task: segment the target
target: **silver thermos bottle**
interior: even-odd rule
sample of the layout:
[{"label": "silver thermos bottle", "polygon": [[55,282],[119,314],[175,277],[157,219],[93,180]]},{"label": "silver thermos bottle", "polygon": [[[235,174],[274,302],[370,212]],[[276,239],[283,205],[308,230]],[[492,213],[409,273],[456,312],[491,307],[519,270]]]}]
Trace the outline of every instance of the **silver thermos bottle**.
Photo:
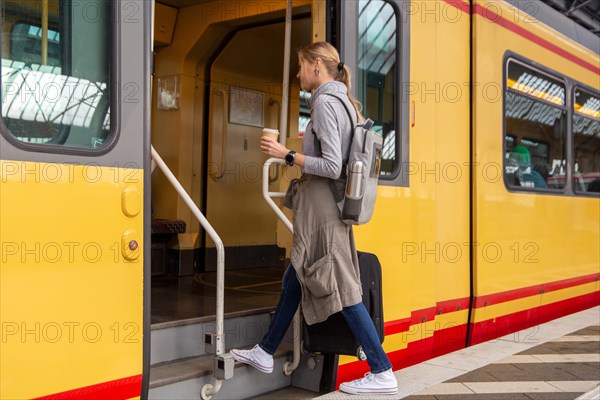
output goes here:
[{"label": "silver thermos bottle", "polygon": [[354,160],[348,166],[347,175],[346,198],[348,199],[357,200],[363,198],[364,184],[364,165],[362,161]]}]

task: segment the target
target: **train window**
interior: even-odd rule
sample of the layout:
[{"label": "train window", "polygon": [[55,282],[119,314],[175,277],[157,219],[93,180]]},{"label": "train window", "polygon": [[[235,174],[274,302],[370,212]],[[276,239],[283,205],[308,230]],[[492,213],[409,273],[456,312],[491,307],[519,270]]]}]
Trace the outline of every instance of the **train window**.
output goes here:
[{"label": "train window", "polygon": [[508,134],[506,135],[505,136],[505,151],[506,153],[510,153],[512,149],[516,146],[516,142],[517,138],[514,135]]},{"label": "train window", "polygon": [[573,187],[575,192],[582,193],[600,193],[600,96],[592,94],[577,87],[574,94],[574,109],[572,125],[573,139]]},{"label": "train window", "polygon": [[[550,148],[549,143],[530,138],[524,137],[520,141],[521,145],[527,148],[530,154],[530,158],[532,165],[538,166],[540,168],[547,163],[550,158],[549,150]],[[551,171],[544,171],[544,174],[546,174]]]},{"label": "train window", "polygon": [[566,182],[566,152],[567,134],[566,123],[567,119],[566,98],[566,87],[565,83],[542,72],[536,70],[514,60],[509,60],[507,68],[506,90],[504,99],[505,115],[505,133],[504,178],[506,184],[509,188],[550,189],[564,189]]},{"label": "train window", "polygon": [[358,33],[358,63],[357,78],[358,88],[357,93],[359,101],[363,104],[363,114],[375,122],[374,129],[379,131],[384,136],[381,172],[382,176],[391,175],[399,158],[396,134],[397,123],[395,109],[395,95],[397,62],[396,57],[397,31],[397,16],[393,7],[387,2],[380,0],[372,0],[366,1],[360,0],[359,4]]},{"label": "train window", "polygon": [[26,2],[6,0],[3,4],[1,73],[2,79],[2,122],[10,134],[20,142],[38,145],[47,145],[91,149],[101,147],[108,137],[111,125],[110,114],[109,54],[110,50],[111,2],[91,0],[30,0]]},{"label": "train window", "polygon": [[310,105],[311,93],[304,91],[300,91],[300,100],[299,123],[299,127],[298,131],[299,133],[299,137],[303,136],[310,120]]},{"label": "train window", "polygon": [[[20,61],[26,64],[40,64],[40,56],[42,52],[42,28],[39,24],[25,23],[20,22],[15,24],[12,29],[10,37],[10,59]],[[47,64],[56,67],[60,67],[61,63],[60,51],[60,32],[48,28],[47,53]]]}]

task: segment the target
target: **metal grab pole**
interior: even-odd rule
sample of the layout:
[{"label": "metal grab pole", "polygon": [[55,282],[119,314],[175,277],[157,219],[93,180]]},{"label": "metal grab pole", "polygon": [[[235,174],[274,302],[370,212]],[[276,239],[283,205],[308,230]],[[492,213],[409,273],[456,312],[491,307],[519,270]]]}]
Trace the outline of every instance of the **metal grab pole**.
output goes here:
[{"label": "metal grab pole", "polygon": [[[220,237],[202,213],[189,195],[153,147],[151,149],[152,159],[165,175],[205,230],[216,245],[217,255],[217,284],[216,325],[216,355],[224,354],[225,350],[225,346],[223,334],[224,328],[224,246]],[[222,380],[214,378],[214,383],[205,385],[202,389],[202,397],[208,400],[221,389]]]},{"label": "metal grab pole", "polygon": [[[288,113],[290,89],[289,76],[290,66],[291,44],[292,12],[292,0],[288,0],[286,10],[285,38],[284,61],[281,116],[280,120],[281,130],[280,141],[285,147],[287,139]],[[300,360],[301,335],[300,326],[300,313],[298,310],[293,318],[294,330],[294,344],[293,361],[284,363],[284,373],[289,376],[298,367]],[[293,228],[291,223],[285,216],[278,207],[275,207],[278,215],[282,220],[288,229],[293,233]],[[265,182],[263,178],[263,193],[268,193],[268,188],[264,190]],[[266,202],[275,204],[270,197]],[[268,167],[266,163],[267,175],[268,177]]]},{"label": "metal grab pole", "polygon": [[285,34],[284,47],[284,61],[283,72],[282,95],[282,100],[280,114],[280,134],[279,136],[281,144],[286,145],[287,136],[288,120],[289,96],[290,89],[289,78],[290,65],[291,43],[292,13],[292,0],[288,0],[286,10]]}]

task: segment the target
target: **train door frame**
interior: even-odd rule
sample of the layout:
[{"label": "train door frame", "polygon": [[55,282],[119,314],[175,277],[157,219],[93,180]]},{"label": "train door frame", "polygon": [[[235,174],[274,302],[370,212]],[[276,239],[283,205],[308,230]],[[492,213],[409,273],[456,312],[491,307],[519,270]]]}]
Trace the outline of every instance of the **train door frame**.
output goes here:
[{"label": "train door frame", "polygon": [[[397,120],[394,128],[396,137],[395,150],[395,163],[394,168],[390,175],[380,175],[379,186],[410,187],[410,174],[406,174],[406,169],[410,162],[410,142],[411,112],[409,99],[410,91],[410,66],[410,15],[405,12],[410,9],[410,2],[406,0],[383,0],[390,5],[396,15],[396,53],[399,57],[398,68],[395,72],[395,92],[401,99],[395,98],[394,110]],[[358,22],[358,2],[346,2],[338,0],[334,10],[338,10],[339,16],[336,24],[328,24],[329,39],[333,39],[340,42],[335,44],[339,46],[341,59],[354,71],[352,78],[352,95],[357,96],[357,79],[359,68],[357,46],[359,42],[358,31],[346,27],[353,26],[354,21]]]},{"label": "train door frame", "polygon": [[[100,397],[118,394],[123,397],[146,397],[149,383],[150,351],[150,137],[151,61],[153,2],[132,0],[127,2],[110,2],[108,12],[100,9],[97,4],[68,2],[79,15],[74,17],[89,23],[104,21],[111,36],[107,58],[110,70],[107,86],[110,90],[111,127],[108,140],[98,148],[67,147],[56,144],[27,144],[16,139],[0,120],[0,160],[2,164],[2,203],[6,205],[23,203],[12,196],[29,196],[45,192],[46,204],[64,204],[54,210],[61,213],[29,213],[20,207],[22,220],[17,221],[13,210],[11,218],[3,219],[4,232],[24,240],[38,240],[38,245],[51,244],[55,252],[48,256],[37,250],[32,259],[42,259],[28,266],[22,260],[3,261],[3,273],[12,265],[12,286],[26,292],[36,285],[27,276],[42,276],[39,272],[31,275],[24,270],[48,264],[54,270],[51,288],[54,295],[39,299],[45,289],[21,304],[20,318],[36,327],[45,320],[64,334],[45,340],[46,346],[33,352],[19,350],[20,343],[12,346],[18,354],[29,355],[29,361],[19,355],[19,364],[35,364],[42,373],[35,378],[36,385],[18,385],[19,397],[35,397],[54,394],[74,397],[94,394]],[[77,248],[87,239],[99,249],[94,257],[78,256]],[[15,372],[6,382],[30,381],[31,377],[24,371]],[[3,368],[10,360],[4,350],[12,350],[10,345],[3,343]],[[67,200],[90,199],[91,203],[66,205]],[[71,357],[61,357],[53,353],[59,347]],[[98,280],[78,282],[77,275],[83,279],[97,276]],[[103,294],[90,305],[92,293]],[[113,224],[107,225],[105,217],[110,211]],[[94,328],[83,333],[75,328],[87,326]],[[120,362],[121,356],[130,361],[126,367]],[[13,389],[3,386],[3,397]],[[109,271],[116,272],[121,271],[116,281]],[[71,301],[65,297],[70,293],[77,296]],[[91,342],[85,334],[96,334]],[[53,307],[44,314],[44,305]],[[66,365],[69,359],[79,366]],[[76,275],[72,270],[74,265],[79,267]],[[44,175],[44,171],[54,171],[52,175]],[[33,218],[30,214],[41,216],[42,220]],[[70,222],[67,215],[73,213]]]}]

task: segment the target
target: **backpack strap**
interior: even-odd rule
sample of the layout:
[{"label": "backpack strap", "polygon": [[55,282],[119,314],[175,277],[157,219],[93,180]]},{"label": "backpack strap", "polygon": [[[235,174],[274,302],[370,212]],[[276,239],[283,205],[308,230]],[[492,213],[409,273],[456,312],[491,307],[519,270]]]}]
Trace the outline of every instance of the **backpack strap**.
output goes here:
[{"label": "backpack strap", "polygon": [[[324,94],[336,98],[343,104],[346,111],[350,119],[352,126],[352,136],[351,140],[353,140],[355,130],[359,125],[357,119],[356,124],[352,118],[352,114],[348,106],[347,102],[342,99],[342,98],[330,93],[322,93]],[[374,125],[374,121],[369,118],[367,118],[362,125],[366,130],[370,130]],[[365,151],[364,145],[365,147],[366,143],[367,142],[363,143],[363,147],[362,151]],[[356,116],[358,120],[358,115],[356,115]]]},{"label": "backpack strap", "polygon": [[[351,144],[354,137],[354,133],[357,126],[359,122],[353,119],[352,114],[348,105],[346,101],[342,98],[334,94],[326,92],[322,94],[325,95],[336,98],[343,105],[350,120],[351,126],[351,133],[350,142]],[[350,155],[348,154],[347,160],[342,160],[342,176],[345,180],[346,176],[346,169],[348,161]],[[312,131],[315,139],[315,142],[318,141],[316,134],[313,129]],[[358,115],[355,116],[358,118]],[[320,150],[320,144],[319,147]]]},{"label": "backpack strap", "polygon": [[[330,187],[336,203],[338,203],[344,198],[344,194],[347,177],[347,173],[346,170],[350,155],[349,153],[344,161],[344,158],[342,161],[342,169],[340,177],[336,180],[330,179]],[[346,102],[340,97],[330,93],[322,93],[324,94],[338,99],[343,105],[350,120],[351,126],[351,133],[350,144],[352,142],[357,124],[352,117],[352,114]],[[322,153],[319,140],[314,129],[311,125],[314,142],[314,148],[322,157]]]},{"label": "backpack strap", "polygon": [[[353,139],[355,130],[359,125],[357,120],[355,123],[352,117],[352,113],[346,101],[345,102],[342,98],[330,93],[322,93],[329,96],[337,98],[343,105],[350,119],[352,127],[352,133],[351,142]],[[368,118],[362,123],[362,128],[363,126],[366,130],[370,130],[373,126],[375,122]],[[365,152],[364,144],[365,146],[367,142],[363,143],[363,147],[362,151]],[[354,113],[358,120],[358,114]]]},{"label": "backpack strap", "polygon": [[333,97],[337,99],[342,103],[347,114],[349,116],[352,127],[352,133],[354,133],[354,129],[358,124],[358,116],[356,116],[356,123],[355,121],[350,110],[346,101],[340,97],[334,94],[325,92],[324,95],[329,95],[327,96]]}]

